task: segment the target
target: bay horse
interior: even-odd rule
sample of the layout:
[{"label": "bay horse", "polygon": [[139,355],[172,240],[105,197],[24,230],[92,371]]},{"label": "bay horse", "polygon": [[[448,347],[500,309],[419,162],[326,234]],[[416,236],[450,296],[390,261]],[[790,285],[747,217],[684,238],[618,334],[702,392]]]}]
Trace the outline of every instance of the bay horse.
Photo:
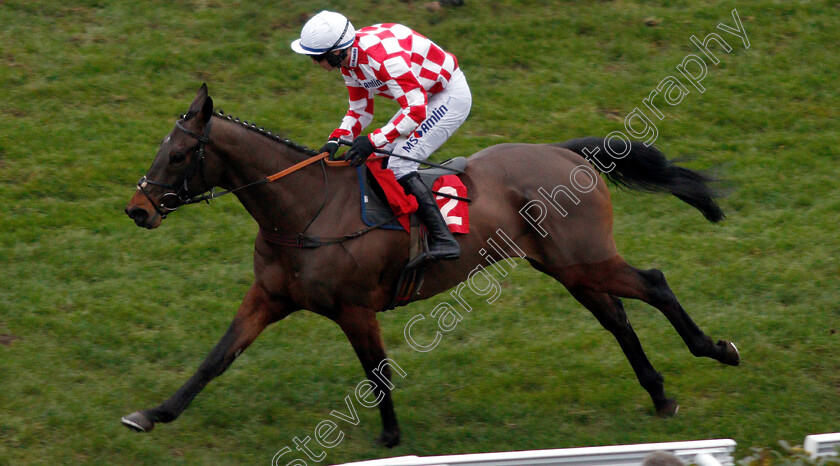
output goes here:
[{"label": "bay horse", "polygon": [[[409,235],[400,231],[367,228],[360,217],[360,190],[355,169],[327,166],[322,155],[258,128],[215,112],[206,85],[202,85],[188,110],[163,141],[150,168],[124,211],[139,226],[154,230],[174,208],[215,196],[214,186],[232,191],[259,226],[254,255],[254,280],[229,327],[193,376],[160,406],[126,415],[121,422],[133,430],[145,432],[177,418],[209,381],[221,375],[267,326],[303,308],[335,321],[350,340],[377,398],[383,425],[380,441],[390,447],[400,443],[400,433],[390,393],[390,370],[375,314],[388,309],[400,272],[408,260]],[[619,256],[612,234],[612,209],[608,187],[593,167],[612,182],[635,190],[671,193],[701,211],[713,223],[724,218],[705,175],[673,164],[658,149],[628,140],[624,151],[588,162],[609,139],[583,138],[556,144],[499,144],[470,155],[465,171],[461,176],[470,196],[470,233],[457,236],[463,252],[459,260],[428,263],[423,286],[413,300],[425,299],[459,284],[483,260],[485,242],[500,228],[521,251],[507,245],[499,248],[510,258],[522,253],[534,268],[556,279],[614,335],[636,374],[641,386],[648,391],[658,416],[674,416],[679,404],[664,393],[663,378],[650,364],[618,298],[640,299],[664,313],[694,356],[704,356],[732,366],[740,364],[737,348],[727,340],[712,341],[687,315],[658,269],[640,270],[629,265]],[[555,208],[540,212],[532,201],[539,199]],[[568,181],[587,188],[576,192],[564,188]]]}]

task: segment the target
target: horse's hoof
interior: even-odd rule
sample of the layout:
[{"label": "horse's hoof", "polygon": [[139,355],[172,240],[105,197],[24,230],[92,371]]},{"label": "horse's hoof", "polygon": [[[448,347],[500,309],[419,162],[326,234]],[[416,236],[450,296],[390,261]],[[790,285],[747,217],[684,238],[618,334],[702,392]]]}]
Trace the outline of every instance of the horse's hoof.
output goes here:
[{"label": "horse's hoof", "polygon": [[658,417],[665,418],[670,418],[676,415],[679,409],[679,405],[677,401],[669,398],[660,406],[656,407],[656,413]]},{"label": "horse's hoof", "polygon": [[140,412],[135,412],[126,416],[122,417],[121,422],[123,425],[132,430],[138,432],[150,432],[154,427],[154,423],[143,414]]},{"label": "horse's hoof", "polygon": [[719,340],[717,344],[719,346],[723,346],[725,351],[724,355],[720,362],[728,365],[735,366],[739,365],[740,361],[740,357],[739,352],[736,346],[732,342],[724,340]]},{"label": "horse's hoof", "polygon": [[400,444],[400,435],[399,431],[391,433],[383,431],[379,438],[379,442],[383,445],[388,448],[392,448]]}]

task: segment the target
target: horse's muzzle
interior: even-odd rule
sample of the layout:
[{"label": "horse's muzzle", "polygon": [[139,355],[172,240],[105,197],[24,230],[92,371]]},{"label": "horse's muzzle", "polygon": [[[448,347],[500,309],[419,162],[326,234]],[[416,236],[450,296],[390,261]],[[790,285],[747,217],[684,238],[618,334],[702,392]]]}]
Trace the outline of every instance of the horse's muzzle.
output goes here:
[{"label": "horse's muzzle", "polygon": [[136,193],[125,209],[125,213],[134,221],[136,225],[144,228],[151,229],[158,227],[163,219],[154,211],[143,207],[143,204],[152,205],[142,196],[138,196]]},{"label": "horse's muzzle", "polygon": [[161,220],[160,216],[155,213],[150,215],[148,211],[138,207],[131,208],[126,208],[126,214],[134,221],[137,226],[149,229],[153,229],[160,226]]}]

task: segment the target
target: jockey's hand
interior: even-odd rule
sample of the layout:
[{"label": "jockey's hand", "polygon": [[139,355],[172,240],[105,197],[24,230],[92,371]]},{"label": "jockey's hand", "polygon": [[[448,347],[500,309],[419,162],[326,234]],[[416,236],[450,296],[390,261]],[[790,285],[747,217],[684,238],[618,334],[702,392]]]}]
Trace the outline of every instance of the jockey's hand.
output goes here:
[{"label": "jockey's hand", "polygon": [[339,145],[339,138],[335,137],[334,138],[330,138],[328,142],[319,150],[319,154],[320,153],[328,152],[329,154],[328,159],[333,160]]},{"label": "jockey's hand", "polygon": [[354,139],[352,146],[344,155],[344,159],[349,161],[350,165],[354,167],[360,167],[375,150],[375,148],[370,140],[367,136],[359,136]]}]

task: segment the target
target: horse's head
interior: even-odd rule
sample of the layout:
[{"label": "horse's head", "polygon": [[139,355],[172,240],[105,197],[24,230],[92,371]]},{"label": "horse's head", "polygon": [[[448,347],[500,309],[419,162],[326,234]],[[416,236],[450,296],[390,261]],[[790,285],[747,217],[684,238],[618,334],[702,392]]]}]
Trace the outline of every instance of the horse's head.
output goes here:
[{"label": "horse's head", "polygon": [[213,112],[213,105],[205,83],[199,90],[188,111],[164,139],[148,172],[138,183],[137,190],[126,207],[125,212],[139,226],[151,229],[159,226],[166,215],[186,203],[194,196],[208,190],[213,186],[205,177],[205,147],[211,143],[209,138],[211,117]]}]

